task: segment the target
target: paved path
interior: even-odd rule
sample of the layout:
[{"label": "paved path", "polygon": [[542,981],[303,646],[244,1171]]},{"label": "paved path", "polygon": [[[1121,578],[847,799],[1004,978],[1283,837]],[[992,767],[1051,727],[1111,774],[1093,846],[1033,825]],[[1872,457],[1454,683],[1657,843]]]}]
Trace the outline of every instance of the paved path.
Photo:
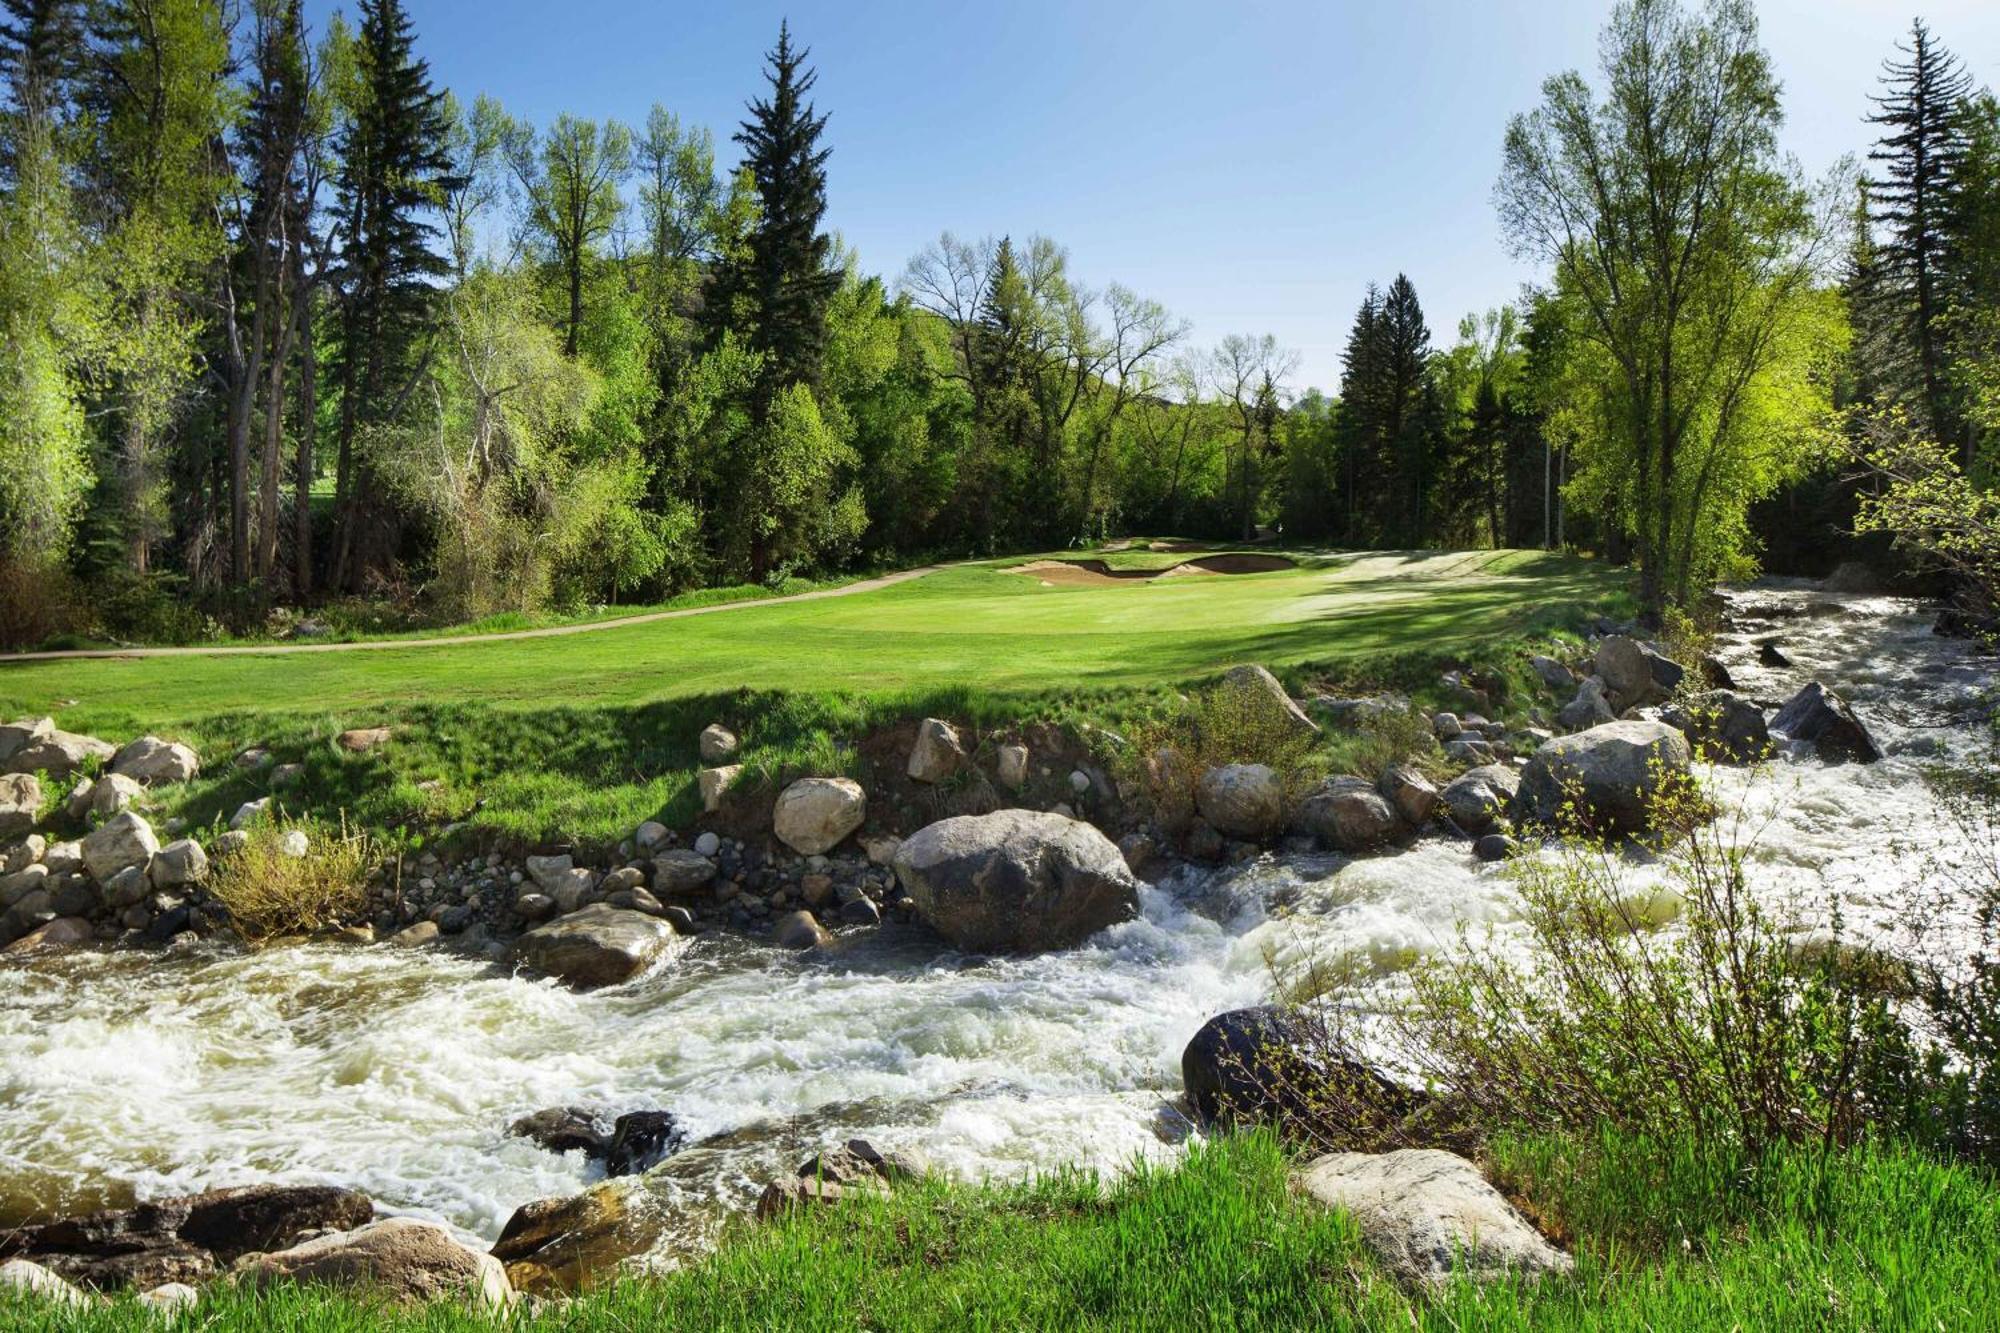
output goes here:
[{"label": "paved path", "polygon": [[352,642],[96,649],[10,654],[0,654],[0,665],[57,660],[197,656],[268,655],[444,647],[573,635],[708,614],[855,595],[919,578],[946,566],[930,565],[829,588],[796,594],[666,610],[611,619],[533,629],[470,635],[356,641]]}]

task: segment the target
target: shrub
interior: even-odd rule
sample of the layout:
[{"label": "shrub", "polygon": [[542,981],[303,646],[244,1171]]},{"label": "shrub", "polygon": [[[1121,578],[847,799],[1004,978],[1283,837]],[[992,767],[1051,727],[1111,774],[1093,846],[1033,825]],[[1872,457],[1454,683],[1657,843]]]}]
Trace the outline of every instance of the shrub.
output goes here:
[{"label": "shrub", "polygon": [[[371,861],[371,843],[364,833],[348,829],[343,819],[337,834],[304,822],[280,820],[258,824],[246,845],[216,863],[210,888],[212,896],[227,908],[239,933],[250,941],[306,933],[355,919],[367,907],[366,878]],[[307,853],[302,857],[289,856],[281,846],[287,834],[296,831],[307,834]]]},{"label": "shrub", "polygon": [[1163,716],[1136,728],[1132,744],[1123,751],[1129,775],[1137,779],[1163,824],[1171,829],[1185,824],[1195,809],[1195,791],[1204,772],[1215,766],[1256,763],[1273,769],[1285,785],[1288,796],[1311,781],[1315,739],[1263,692],[1224,681],[1187,697]]},{"label": "shrub", "polygon": [[60,564],[27,561],[0,555],[0,650],[19,651],[34,648],[75,632],[82,620],[73,579]]}]

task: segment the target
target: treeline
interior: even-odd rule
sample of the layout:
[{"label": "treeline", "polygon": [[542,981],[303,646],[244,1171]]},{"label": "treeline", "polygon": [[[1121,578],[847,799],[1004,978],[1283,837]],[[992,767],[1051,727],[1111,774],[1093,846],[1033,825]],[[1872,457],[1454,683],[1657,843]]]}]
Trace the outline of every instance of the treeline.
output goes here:
[{"label": "treeline", "polygon": [[1402,274],[1364,295],[1341,357],[1339,399],[1298,390],[1299,362],[1266,335],[1198,349],[1169,311],[1118,284],[1090,286],[1047,237],[941,238],[892,279],[865,274],[824,225],[831,148],[805,53],[782,30],[725,164],[714,135],[657,106],[641,127],[564,115],[537,127],[485,95],[464,102],[435,86],[401,0],[370,0],[312,33],[294,0],[0,0],[0,579],[14,643],[73,627],[137,637],[260,625],[273,608],[359,598],[433,619],[655,598],[693,587],[1159,532],[1378,547],[1570,545],[1639,563],[1653,610],[1757,561],[1756,506],[1819,486],[1892,439],[1904,471],[1984,487],[2000,403],[2000,111],[1920,24],[1884,78],[1877,150],[1813,184],[1779,151],[1780,97],[1748,3],[1633,0],[1613,12],[1599,80],[1563,73],[1507,128],[1497,202],[1509,243],[1548,274],[1516,304],[1462,321],[1450,346],[1435,343],[1414,284]]}]

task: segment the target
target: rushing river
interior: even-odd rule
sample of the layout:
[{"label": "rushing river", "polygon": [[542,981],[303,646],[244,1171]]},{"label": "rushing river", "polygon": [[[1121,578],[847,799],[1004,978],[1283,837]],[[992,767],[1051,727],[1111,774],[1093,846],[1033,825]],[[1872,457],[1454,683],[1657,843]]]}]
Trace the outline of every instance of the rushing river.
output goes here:
[{"label": "rushing river", "polygon": [[[1507,948],[1517,901],[1503,870],[1475,865],[1464,843],[1435,839],[1383,858],[1271,857],[1212,875],[1186,873],[1143,895],[1143,915],[1066,954],[1019,960],[963,960],[917,929],[889,928],[847,941],[829,957],[800,957],[712,934],[648,976],[609,991],[581,994],[447,954],[330,946],[153,954],[83,954],[0,960],[0,1222],[260,1179],[336,1183],[367,1190],[384,1210],[434,1218],[490,1240],[517,1205],[585,1185],[593,1168],[505,1135],[514,1117],[553,1104],[670,1109],[705,1147],[676,1156],[655,1178],[701,1228],[820,1143],[854,1134],[922,1149],[941,1169],[970,1178],[1072,1164],[1110,1169],[1175,1152],[1188,1129],[1175,1108],[1180,1050],[1205,1017],[1268,996],[1274,969],[1304,957],[1361,959],[1380,975],[1453,938],[1460,922],[1486,923]],[[1718,785],[1760,812],[1759,881],[1782,893],[1839,895],[1858,924],[1895,924],[1917,859],[1946,838],[1921,778],[1924,764],[1976,752],[1990,660],[1929,632],[1930,616],[1895,598],[1831,598],[1804,587],[1759,586],[1733,595],[1742,627],[1722,652],[1743,693],[1771,705],[1814,677],[1847,695],[1889,755],[1881,765],[1828,767],[1794,758],[1757,777],[1717,773]],[[1756,639],[1780,638],[1794,667],[1759,668]]]}]

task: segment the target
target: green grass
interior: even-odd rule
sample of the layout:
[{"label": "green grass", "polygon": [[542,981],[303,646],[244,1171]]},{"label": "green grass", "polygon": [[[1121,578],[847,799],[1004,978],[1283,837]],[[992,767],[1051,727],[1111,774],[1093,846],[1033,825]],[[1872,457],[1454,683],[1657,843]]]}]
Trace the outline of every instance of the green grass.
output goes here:
[{"label": "green grass", "polygon": [[[953,567],[884,589],[548,638],[343,652],[80,660],[0,665],[0,717],[53,712],[63,726],[121,741],[147,731],[194,743],[208,768],[200,782],[162,794],[163,809],[202,825],[265,790],[263,777],[229,770],[228,757],[251,743],[308,766],[306,781],[282,798],[291,811],[330,821],[344,812],[372,831],[428,831],[454,821],[506,839],[614,841],[649,816],[683,822],[695,812],[696,735],[706,722],[723,718],[745,734],[748,759],[765,772],[852,770],[839,745],[886,721],[928,712],[988,726],[1041,717],[1118,721],[1158,708],[1172,691],[1241,661],[1260,661],[1290,678],[1393,674],[1396,664],[1491,655],[1626,600],[1624,576],[1594,564],[1529,551],[1337,558],[1316,567],[1261,575],[1192,577],[1105,587],[1054,587],[991,567]],[[342,729],[389,722],[398,728],[393,744],[366,757],[338,753],[330,739]]]},{"label": "green grass", "polygon": [[[1366,1330],[1921,1330],[1989,1328],[2000,1302],[2000,1194],[1989,1179],[1903,1150],[1863,1145],[1821,1161],[1813,1151],[1781,1152],[1748,1172],[1742,1163],[1710,1161],[1692,1146],[1546,1140],[1502,1146],[1494,1168],[1556,1232],[1574,1237],[1577,1275],[1536,1285],[1454,1286],[1414,1298],[1383,1276],[1348,1217],[1322,1211],[1288,1191],[1289,1159],[1273,1140],[1255,1135],[1197,1148],[1176,1168],[1141,1169],[1111,1185],[1068,1172],[1013,1186],[926,1185],[763,1227],[745,1221],[713,1255],[678,1272],[619,1284],[538,1316],[516,1314],[512,1327],[590,1333],[630,1330],[1265,1329]],[[496,1324],[449,1307],[400,1312],[361,1304],[350,1295],[293,1288],[254,1292],[212,1289],[189,1326],[212,1330],[468,1330]],[[0,1297],[0,1328],[106,1331],[156,1327],[128,1303],[73,1317]]]}]

